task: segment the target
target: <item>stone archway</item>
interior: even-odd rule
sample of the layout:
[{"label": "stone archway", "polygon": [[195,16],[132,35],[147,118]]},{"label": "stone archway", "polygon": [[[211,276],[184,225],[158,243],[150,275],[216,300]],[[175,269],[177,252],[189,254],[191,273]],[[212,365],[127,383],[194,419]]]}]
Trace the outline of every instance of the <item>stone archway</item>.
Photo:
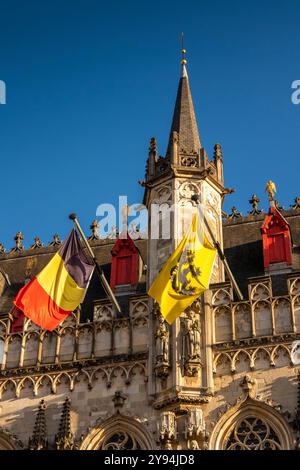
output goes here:
[{"label": "stone archway", "polygon": [[247,397],[246,400],[230,409],[219,421],[216,425],[212,433],[209,446],[210,450],[288,450],[293,448],[293,440],[291,432],[283,417],[275,410],[270,406],[262,402]]},{"label": "stone archway", "polygon": [[15,436],[10,432],[4,429],[0,429],[0,451],[5,450],[19,450],[23,448],[23,444],[18,440],[16,436]]},{"label": "stone archway", "polygon": [[80,447],[80,450],[150,450],[155,449],[155,444],[145,427],[138,421],[136,419],[117,414],[93,428],[83,440]]}]

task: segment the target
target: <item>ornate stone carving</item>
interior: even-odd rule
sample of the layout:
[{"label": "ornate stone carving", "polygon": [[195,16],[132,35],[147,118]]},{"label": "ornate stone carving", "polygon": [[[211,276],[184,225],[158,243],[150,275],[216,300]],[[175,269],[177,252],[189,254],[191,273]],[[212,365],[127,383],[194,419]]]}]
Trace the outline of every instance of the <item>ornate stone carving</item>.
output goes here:
[{"label": "ornate stone carving", "polygon": [[277,200],[275,200],[275,206],[277,209],[277,210],[281,212],[282,211],[286,208],[285,207],[280,205],[280,202]]},{"label": "ornate stone carving", "polygon": [[2,254],[6,253],[6,250],[3,244],[1,242],[0,245],[0,254]]},{"label": "ornate stone carving", "polygon": [[271,288],[269,282],[262,282],[252,285],[250,285],[250,298],[252,301],[265,300],[269,299],[272,295]]},{"label": "ornate stone carving", "polygon": [[204,419],[203,416],[203,412],[201,408],[195,408],[193,409],[189,409],[185,422],[185,427],[184,434],[187,441],[187,445],[190,450],[199,450],[203,449],[203,450],[207,448],[208,440],[208,433],[206,432]]},{"label": "ornate stone carving", "polygon": [[195,194],[199,194],[200,190],[199,185],[193,182],[189,181],[184,181],[179,187],[179,192],[178,190],[179,195],[179,199],[184,199],[191,200],[191,197]]},{"label": "ornate stone carving", "polygon": [[250,198],[249,202],[252,206],[252,210],[248,213],[251,215],[258,215],[262,213],[263,211],[260,209],[259,209],[258,205],[260,201],[260,199],[254,194],[253,193],[251,200]]},{"label": "ornate stone carving", "polygon": [[196,153],[198,152],[192,152],[188,154],[185,154],[184,150],[182,148],[180,151],[180,162],[181,166],[185,167],[194,168],[198,168],[199,166],[199,155]]},{"label": "ornate stone carving", "polygon": [[58,434],[56,434],[55,439],[56,450],[72,450],[76,448],[74,435],[71,430],[71,402],[68,396],[64,401],[61,417]]},{"label": "ornate stone carving", "polygon": [[165,450],[172,450],[173,448],[172,443],[176,440],[177,436],[177,425],[176,420],[175,413],[169,411],[165,411],[160,414],[159,427],[158,431],[159,435],[159,439],[162,445]]},{"label": "ornate stone carving", "polygon": [[37,413],[32,437],[29,440],[29,445],[28,443],[29,450],[46,450],[48,446],[47,434],[46,417],[45,413],[46,407],[45,401],[41,399]]},{"label": "ornate stone carving", "polygon": [[212,305],[217,306],[225,305],[229,305],[231,302],[232,295],[232,291],[231,287],[225,288],[218,289],[213,291]]},{"label": "ornate stone carving", "polygon": [[120,391],[116,391],[112,399],[113,402],[116,409],[118,409],[122,408],[127,398],[127,395],[126,395]]},{"label": "ornate stone carving", "polygon": [[[70,391],[73,391],[78,383],[82,381],[86,383],[88,389],[93,388],[94,383],[98,380],[103,381],[104,385],[109,388],[113,385],[118,373],[125,385],[130,384],[133,376],[139,373],[147,382],[146,368],[145,359],[142,361],[137,361],[125,363],[110,364],[97,365],[92,367],[85,361],[77,362],[77,368],[69,369],[73,366],[69,363],[65,365],[66,371],[61,364],[51,364],[40,367],[33,366],[31,367],[1,371],[0,388],[0,399],[2,399],[6,392],[11,389],[15,392],[15,397],[19,397],[21,392],[25,386],[31,388],[34,396],[38,395],[40,390],[48,389],[49,393],[56,394],[58,386],[63,382],[68,386]],[[16,334],[11,336],[21,339]],[[94,358],[91,363],[95,362]]]},{"label": "ornate stone carving", "polygon": [[294,200],[295,203],[291,205],[291,207],[293,210],[297,210],[300,209],[300,197],[296,197]]},{"label": "ornate stone carving", "polygon": [[213,157],[215,162],[218,160],[219,160],[223,161],[222,150],[222,148],[220,144],[215,144],[214,149],[214,153]]},{"label": "ornate stone carving", "polygon": [[132,326],[142,326],[147,325],[148,321],[148,306],[146,302],[147,301],[142,301],[138,300],[140,301],[132,301],[130,305],[130,317],[132,322]]},{"label": "ornate stone carving", "polygon": [[207,185],[205,191],[206,206],[213,212],[215,216],[218,216],[219,208],[220,210],[220,198],[216,191],[209,187]]},{"label": "ornate stone carving", "polygon": [[288,284],[289,282],[289,294],[294,296],[298,296],[296,295],[300,294],[300,277],[295,278],[289,279]]},{"label": "ornate stone carving", "polygon": [[156,189],[152,203],[162,204],[166,203],[170,203],[172,199],[172,190],[171,185],[167,184],[169,185],[163,185]]},{"label": "ornate stone carving", "polygon": [[137,450],[141,449],[140,445],[137,439],[131,434],[125,431],[119,431],[114,434],[102,442],[101,450],[108,450],[112,451],[117,450]]},{"label": "ornate stone carving", "polygon": [[241,214],[235,206],[233,206],[231,210],[231,212],[228,216],[228,219],[231,220],[237,219],[242,217],[242,212]]},{"label": "ornate stone carving", "polygon": [[16,236],[14,237],[15,243],[15,247],[11,249],[11,253],[18,252],[23,252],[24,250],[24,245],[23,247],[22,242],[24,238],[22,232],[17,232]]},{"label": "ornate stone carving", "polygon": [[58,233],[55,233],[53,237],[53,241],[49,243],[49,246],[58,246],[62,244],[62,241],[61,241],[59,236]]},{"label": "ornate stone carving", "polygon": [[281,444],[278,436],[275,431],[270,425],[269,423],[262,418],[249,416],[250,417],[244,418],[237,423],[229,436],[224,448],[227,450],[281,450]]},{"label": "ornate stone carving", "polygon": [[112,326],[113,314],[113,309],[112,305],[108,304],[101,304],[99,305],[95,305],[94,310],[94,321],[97,322],[97,325],[105,329],[111,330]]},{"label": "ornate stone carving", "polygon": [[215,345],[214,348],[222,347],[225,351],[214,354],[213,368],[213,372],[217,374],[219,366],[221,366],[221,374],[224,374],[224,364],[227,364],[229,372],[235,373],[238,365],[242,359],[244,362],[244,368],[247,370],[259,369],[259,360],[263,358],[265,363],[268,363],[269,367],[277,367],[277,359],[281,363],[284,357],[287,366],[291,363],[291,344],[294,338],[289,338],[290,345],[282,344],[282,342],[288,340],[281,336],[275,337],[261,338],[250,338],[246,340],[240,340],[235,342],[237,347],[234,347],[234,343],[224,343],[222,345]]},{"label": "ornate stone carving", "polygon": [[251,377],[251,376],[247,374],[243,379],[240,384],[240,385],[244,392],[247,398],[248,397],[254,399],[256,398],[257,390],[257,383],[256,379],[252,378]]},{"label": "ornate stone carving", "polygon": [[34,241],[33,245],[30,246],[30,250],[38,249],[44,246],[43,245],[43,244],[40,238],[36,236],[34,239]]},{"label": "ornate stone carving", "polygon": [[90,230],[91,230],[92,234],[88,239],[89,241],[93,241],[101,239],[100,238],[98,234],[100,227],[100,225],[97,220],[93,220],[93,221],[90,226]]},{"label": "ornate stone carving", "polygon": [[158,320],[158,325],[155,333],[156,345],[156,360],[155,371],[157,376],[163,378],[167,377],[169,373],[170,366],[169,359],[169,329],[166,322],[160,314]]}]

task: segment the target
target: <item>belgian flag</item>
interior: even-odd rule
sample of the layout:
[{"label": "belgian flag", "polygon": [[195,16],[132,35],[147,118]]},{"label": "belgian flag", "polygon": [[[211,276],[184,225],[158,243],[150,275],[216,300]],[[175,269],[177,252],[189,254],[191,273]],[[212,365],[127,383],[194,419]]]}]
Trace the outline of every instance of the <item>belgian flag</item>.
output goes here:
[{"label": "belgian flag", "polygon": [[44,329],[52,331],[70,314],[75,310],[82,301],[88,284],[94,268],[94,264],[86,256],[83,250],[76,230],[73,228],[68,237],[59,250],[41,272],[20,290],[14,301],[15,306],[23,312],[25,316]]}]

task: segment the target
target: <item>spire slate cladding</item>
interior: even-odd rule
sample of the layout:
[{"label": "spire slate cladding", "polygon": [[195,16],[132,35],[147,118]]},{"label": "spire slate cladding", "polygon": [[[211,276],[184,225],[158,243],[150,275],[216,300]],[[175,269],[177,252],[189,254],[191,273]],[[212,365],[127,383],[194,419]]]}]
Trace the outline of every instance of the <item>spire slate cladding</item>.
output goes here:
[{"label": "spire slate cladding", "polygon": [[197,123],[194,108],[188,77],[185,64],[185,61],[182,61],[182,72],[178,88],[177,95],[173,117],[167,151],[167,156],[170,155],[172,145],[173,133],[175,130],[178,134],[179,144],[179,151],[188,154],[199,153],[201,145]]},{"label": "spire slate cladding", "polygon": [[177,175],[181,172],[186,175],[188,172],[199,177],[204,178],[208,177],[216,183],[224,187],[223,170],[223,162],[221,146],[218,143],[215,148],[214,158],[211,161],[205,149],[201,144],[190,86],[186,68],[185,49],[182,50],[183,58],[181,62],[182,66],[182,70],[178,88],[167,150],[164,157],[158,154],[157,146],[155,138],[152,138],[150,142],[149,155],[146,166],[145,179],[139,183],[145,187],[144,201],[147,201],[147,184],[175,171]]}]

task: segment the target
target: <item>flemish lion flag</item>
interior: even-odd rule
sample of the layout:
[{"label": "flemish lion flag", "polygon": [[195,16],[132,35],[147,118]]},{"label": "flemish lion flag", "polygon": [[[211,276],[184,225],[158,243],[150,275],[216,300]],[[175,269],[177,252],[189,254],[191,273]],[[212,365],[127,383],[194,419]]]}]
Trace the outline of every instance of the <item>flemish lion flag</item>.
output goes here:
[{"label": "flemish lion flag", "polygon": [[149,290],[148,294],[155,299],[160,306],[160,310],[166,321],[170,324],[208,288],[216,253],[216,249],[212,246],[205,236],[202,227],[199,231],[199,216],[198,213],[194,215],[190,228],[175,251],[170,257],[154,281]]},{"label": "flemish lion flag", "polygon": [[35,323],[45,329],[52,331],[70,314],[74,311],[83,300],[88,283],[94,268],[93,263],[88,260],[81,246],[76,230],[73,228],[68,237],[59,250],[41,272],[20,290],[14,301],[15,306],[23,312],[25,316],[29,318]]}]

